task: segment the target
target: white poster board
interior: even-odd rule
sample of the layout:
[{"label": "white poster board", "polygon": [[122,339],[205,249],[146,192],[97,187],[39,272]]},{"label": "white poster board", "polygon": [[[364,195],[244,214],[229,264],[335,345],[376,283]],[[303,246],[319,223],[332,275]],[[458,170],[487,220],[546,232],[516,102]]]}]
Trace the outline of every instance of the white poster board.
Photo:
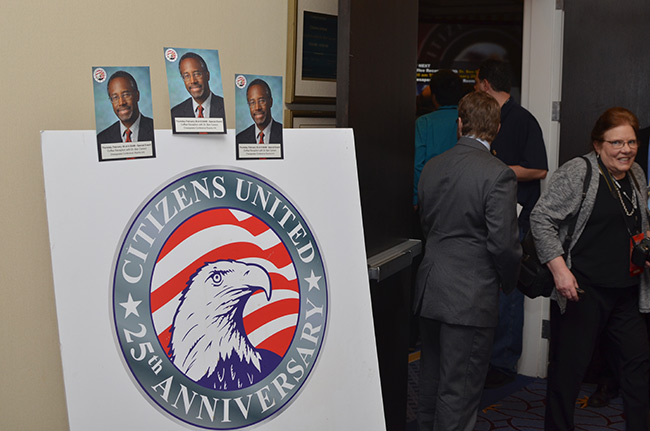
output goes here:
[{"label": "white poster board", "polygon": [[[42,151],[56,301],[69,422],[71,431],[131,429],[164,431],[194,429],[247,429],[282,430],[385,429],[372,317],[352,130],[345,129],[324,130],[285,130],[285,160],[235,161],[234,130],[219,136],[172,136],[171,131],[156,131],[157,158],[97,163],[96,138],[93,131],[48,131],[42,133]],[[149,284],[165,285],[162,261],[175,254],[181,261],[188,252],[181,247],[168,251],[170,240],[200,215],[209,213],[212,204],[224,207],[240,220],[251,214],[267,223],[294,261],[283,270],[293,271],[299,305],[293,315],[295,331],[278,366],[240,389],[207,389],[191,368],[156,353],[165,348],[164,333],[179,334],[181,305],[188,302],[199,272],[186,283],[187,288],[168,301],[172,311],[158,315]],[[243,259],[241,264],[268,270],[270,284],[249,297],[244,315],[255,296],[272,302],[278,275],[264,265]],[[256,199],[240,199],[247,184],[259,192]],[[180,356],[181,342],[179,337],[174,345],[174,360]],[[157,334],[146,343],[144,335],[150,327]],[[173,331],[158,330],[172,322]],[[218,234],[207,241],[226,241]]]}]

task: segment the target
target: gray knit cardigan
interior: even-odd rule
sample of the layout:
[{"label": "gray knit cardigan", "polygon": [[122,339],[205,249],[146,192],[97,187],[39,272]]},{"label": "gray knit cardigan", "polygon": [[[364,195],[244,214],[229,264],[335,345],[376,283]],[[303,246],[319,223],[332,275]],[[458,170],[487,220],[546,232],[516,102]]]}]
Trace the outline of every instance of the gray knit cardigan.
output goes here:
[{"label": "gray knit cardigan", "polygon": [[[578,157],[568,161],[553,174],[545,190],[532,211],[530,218],[531,229],[540,261],[544,263],[564,254],[562,245],[567,235],[568,228],[573,216],[579,212],[572,240],[569,246],[569,252],[566,256],[567,266],[571,268],[571,251],[580,237],[591,214],[595,203],[600,177],[596,153],[592,151],[585,156],[591,164],[592,170],[591,178],[584,201],[580,209],[584,179],[586,175],[586,163],[582,158]],[[639,189],[630,177],[630,182],[637,195],[639,205],[642,215],[642,226],[644,233],[649,230],[647,211],[647,192],[644,172],[638,164],[634,163],[631,169],[633,177],[638,181]],[[650,271],[648,268],[642,273],[640,282],[639,309],[642,313],[650,313]],[[551,298],[557,301],[563,313],[565,309],[567,300],[554,289]]]}]

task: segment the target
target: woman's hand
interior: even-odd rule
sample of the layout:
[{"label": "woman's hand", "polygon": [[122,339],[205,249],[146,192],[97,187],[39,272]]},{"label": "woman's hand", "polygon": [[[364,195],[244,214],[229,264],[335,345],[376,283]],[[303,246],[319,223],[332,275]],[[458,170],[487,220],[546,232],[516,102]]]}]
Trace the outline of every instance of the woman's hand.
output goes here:
[{"label": "woman's hand", "polygon": [[571,301],[578,301],[580,289],[575,278],[567,266],[562,256],[559,256],[546,263],[553,275],[556,289],[560,295]]}]

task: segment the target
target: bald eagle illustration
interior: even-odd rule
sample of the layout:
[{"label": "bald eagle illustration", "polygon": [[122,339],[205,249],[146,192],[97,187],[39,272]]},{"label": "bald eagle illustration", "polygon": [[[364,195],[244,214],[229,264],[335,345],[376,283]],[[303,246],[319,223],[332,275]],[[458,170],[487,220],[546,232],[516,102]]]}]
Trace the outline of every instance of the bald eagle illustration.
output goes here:
[{"label": "bald eagle illustration", "polygon": [[281,358],[276,354],[267,350],[255,348],[248,339],[243,326],[243,310],[248,299],[255,291],[264,290],[268,301],[271,296],[271,282],[267,271],[258,265],[232,260],[218,260],[204,265],[190,278],[183,292],[171,326],[170,357],[175,366],[189,378],[207,388],[221,390],[233,390],[248,387],[263,379],[277,366]]}]

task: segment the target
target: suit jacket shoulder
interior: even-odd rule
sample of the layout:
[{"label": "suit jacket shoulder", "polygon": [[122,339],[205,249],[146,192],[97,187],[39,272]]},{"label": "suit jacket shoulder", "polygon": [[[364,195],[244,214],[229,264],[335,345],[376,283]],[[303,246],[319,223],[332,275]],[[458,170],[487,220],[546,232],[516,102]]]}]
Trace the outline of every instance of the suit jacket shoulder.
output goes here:
[{"label": "suit jacket shoulder", "polygon": [[[171,109],[172,125],[172,129],[176,134],[175,122],[175,118],[194,118],[195,116],[192,100],[191,96]],[[224,99],[223,98],[212,93],[209,118],[223,118],[223,123],[224,133],[227,129],[225,114]]]},{"label": "suit jacket shoulder", "polygon": [[[177,117],[182,118],[188,118],[195,117],[192,101],[191,97],[171,108],[172,119]],[[210,118],[225,118],[224,100],[223,98],[212,93],[210,112]]]},{"label": "suit jacket shoulder", "polygon": [[210,112],[210,118],[224,118],[224,129],[225,127],[225,117],[224,100],[223,98],[212,93]]},{"label": "suit jacket shoulder", "polygon": [[138,141],[154,141],[154,130],[153,119],[142,115],[140,121],[140,128],[138,134]]},{"label": "suit jacket shoulder", "polygon": [[236,142],[237,144],[242,143],[255,143],[255,127],[256,126],[252,125],[251,126],[245,129],[236,135]]},{"label": "suit jacket shoulder", "polygon": [[[255,125],[253,124],[236,135],[236,143],[255,143],[256,139],[255,134]],[[271,143],[283,143],[283,124],[274,120],[272,124],[271,131],[271,135],[269,141]]]},{"label": "suit jacket shoulder", "polygon": [[[119,120],[104,130],[97,135],[97,140],[98,144],[109,143],[117,143],[122,142],[122,137],[120,131]],[[138,136],[138,141],[154,141],[154,132],[153,119],[145,116],[141,114]]]},{"label": "suit jacket shoulder", "polygon": [[110,143],[114,143],[121,142],[122,138],[121,137],[120,131],[119,120],[107,128],[100,132],[97,136],[97,144]]},{"label": "suit jacket shoulder", "polygon": [[282,143],[283,141],[283,127],[282,123],[280,123],[274,120],[271,131],[270,143]]},{"label": "suit jacket shoulder", "polygon": [[182,118],[190,117],[194,117],[193,109],[192,104],[192,99],[191,97],[178,104],[171,109],[172,120],[177,117]]}]

